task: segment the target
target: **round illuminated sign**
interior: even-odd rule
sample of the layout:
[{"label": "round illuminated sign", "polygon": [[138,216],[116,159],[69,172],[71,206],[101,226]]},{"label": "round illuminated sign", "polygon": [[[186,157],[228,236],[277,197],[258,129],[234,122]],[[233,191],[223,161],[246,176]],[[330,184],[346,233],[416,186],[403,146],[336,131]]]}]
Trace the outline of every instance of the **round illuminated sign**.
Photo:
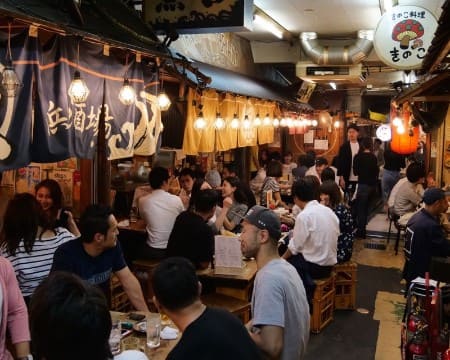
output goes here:
[{"label": "round illuminated sign", "polygon": [[426,9],[416,6],[395,6],[384,14],[379,21],[374,36],[374,47],[378,57],[386,64],[393,68],[404,70],[420,68],[423,60],[426,55],[434,35],[437,25],[436,19],[432,13]]},{"label": "round illuminated sign", "polygon": [[381,125],[377,128],[376,133],[377,138],[381,140],[382,141],[389,141],[391,138],[391,129],[389,125],[384,124],[382,125]]}]

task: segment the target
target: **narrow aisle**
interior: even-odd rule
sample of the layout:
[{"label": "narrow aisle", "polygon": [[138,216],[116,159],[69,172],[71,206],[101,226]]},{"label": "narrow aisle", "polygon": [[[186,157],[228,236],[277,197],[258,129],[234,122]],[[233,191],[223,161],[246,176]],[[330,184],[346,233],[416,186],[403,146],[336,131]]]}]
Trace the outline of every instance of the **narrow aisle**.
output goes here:
[{"label": "narrow aisle", "polygon": [[385,232],[387,228],[386,214],[376,214],[371,220],[367,228],[369,234],[374,233],[377,237],[369,237],[365,240],[356,240],[352,260],[358,264],[357,277],[356,310],[334,310],[334,320],[318,335],[311,334],[308,350],[305,359],[309,360],[318,359],[348,360],[355,359],[395,360],[400,359],[400,323],[405,300],[400,291],[404,288],[401,282],[401,270],[403,266],[403,255],[401,251],[395,256],[394,249],[395,228],[390,242],[385,249],[379,249],[384,246],[373,246],[386,244]]}]

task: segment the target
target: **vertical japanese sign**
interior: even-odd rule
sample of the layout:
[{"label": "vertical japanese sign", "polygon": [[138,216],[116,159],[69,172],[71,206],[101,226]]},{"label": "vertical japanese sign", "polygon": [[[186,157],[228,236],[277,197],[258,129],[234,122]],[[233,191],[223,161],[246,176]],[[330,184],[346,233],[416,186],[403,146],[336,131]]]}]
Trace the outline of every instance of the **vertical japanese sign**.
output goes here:
[{"label": "vertical japanese sign", "polygon": [[437,27],[437,21],[433,14],[425,8],[414,6],[396,6],[382,16],[377,26],[374,36],[374,47],[378,56],[383,62],[389,66],[397,69],[406,70],[416,69],[420,67],[430,45]]}]

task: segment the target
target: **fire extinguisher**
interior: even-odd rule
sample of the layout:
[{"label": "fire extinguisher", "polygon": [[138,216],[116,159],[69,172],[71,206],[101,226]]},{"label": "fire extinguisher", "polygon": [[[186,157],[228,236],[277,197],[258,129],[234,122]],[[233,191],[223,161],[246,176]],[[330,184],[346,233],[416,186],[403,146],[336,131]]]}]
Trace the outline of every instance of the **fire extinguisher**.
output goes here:
[{"label": "fire extinguisher", "polygon": [[424,331],[425,326],[414,334],[414,335],[407,345],[406,348],[405,360],[429,360],[429,343],[428,343],[426,331]]}]

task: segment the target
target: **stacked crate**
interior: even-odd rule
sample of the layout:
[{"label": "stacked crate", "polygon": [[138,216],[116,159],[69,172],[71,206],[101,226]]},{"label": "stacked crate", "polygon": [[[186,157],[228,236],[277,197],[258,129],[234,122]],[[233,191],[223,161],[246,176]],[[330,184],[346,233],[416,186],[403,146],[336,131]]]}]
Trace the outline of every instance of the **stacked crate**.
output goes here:
[{"label": "stacked crate", "polygon": [[334,271],[336,275],[336,281],[335,288],[336,286],[335,301],[335,309],[347,309],[352,310],[356,308],[356,295],[357,273],[357,264],[350,261],[345,263],[334,265]]},{"label": "stacked crate", "polygon": [[335,273],[332,273],[330,277],[322,279],[315,280],[316,288],[314,292],[313,301],[313,305],[312,303],[313,310],[311,318],[310,327],[311,332],[318,333],[327,325],[333,320],[334,303],[335,293]]},{"label": "stacked crate", "polygon": [[110,283],[111,295],[110,293],[111,301],[111,311],[127,312],[131,309],[131,305],[129,299],[122,286],[119,279],[113,274],[110,279]]}]

